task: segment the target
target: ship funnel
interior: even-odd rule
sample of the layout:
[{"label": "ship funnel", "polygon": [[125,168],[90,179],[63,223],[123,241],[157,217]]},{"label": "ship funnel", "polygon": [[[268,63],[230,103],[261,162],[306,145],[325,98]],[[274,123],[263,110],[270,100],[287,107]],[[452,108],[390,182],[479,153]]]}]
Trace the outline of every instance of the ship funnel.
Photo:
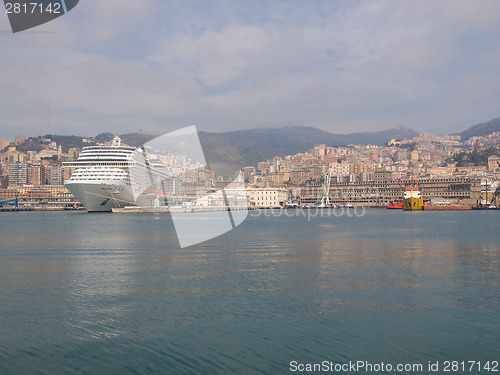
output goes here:
[{"label": "ship funnel", "polygon": [[117,147],[121,146],[121,139],[117,136],[116,135],[113,139],[112,146]]}]

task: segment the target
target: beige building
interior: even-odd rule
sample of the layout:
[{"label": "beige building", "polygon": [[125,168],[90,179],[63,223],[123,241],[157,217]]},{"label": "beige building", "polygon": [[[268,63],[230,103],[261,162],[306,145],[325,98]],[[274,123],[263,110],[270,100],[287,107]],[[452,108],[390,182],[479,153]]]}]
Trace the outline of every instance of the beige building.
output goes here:
[{"label": "beige building", "polygon": [[348,175],[350,172],[350,165],[346,163],[333,163],[329,166],[331,173],[332,176],[338,176],[342,177]]},{"label": "beige building", "polygon": [[418,161],[419,159],[419,154],[417,150],[414,150],[410,152],[410,160],[414,162]]},{"label": "beige building", "polygon": [[278,172],[273,174],[272,176],[273,184],[274,186],[283,185],[288,182],[289,182],[291,173],[290,171],[281,171],[283,172]]},{"label": "beige building", "polygon": [[7,189],[0,189],[0,198],[11,198],[17,196],[25,202],[31,202],[35,203],[39,201],[44,201],[56,203],[57,202],[61,203],[68,202],[76,202],[76,198],[63,186],[39,186],[23,185],[25,186],[14,187],[10,187]]},{"label": "beige building", "polygon": [[496,169],[500,167],[500,157],[496,155],[491,155],[493,156],[488,157],[488,170],[491,170]]},{"label": "beige building", "polygon": [[290,176],[290,182],[295,185],[300,185],[305,184],[306,181],[312,179],[312,172],[310,168],[305,167],[303,168],[297,168],[291,171]]},{"label": "beige building", "polygon": [[248,188],[246,192],[248,201],[248,206],[251,208],[278,208],[282,207],[286,204],[287,198],[287,193],[286,189],[278,188]]},{"label": "beige building", "polygon": [[17,151],[15,147],[9,147],[7,151],[0,154],[0,162],[5,162],[9,163],[14,162],[25,162],[27,159],[27,155],[21,151]]},{"label": "beige building", "polygon": [[460,172],[464,172],[468,173],[475,172],[486,172],[486,167],[484,166],[463,166],[461,167],[456,167],[456,171],[457,170]]},{"label": "beige building", "polygon": [[427,167],[426,170],[427,174],[434,175],[450,175],[453,173],[454,169],[455,168],[445,167]]}]

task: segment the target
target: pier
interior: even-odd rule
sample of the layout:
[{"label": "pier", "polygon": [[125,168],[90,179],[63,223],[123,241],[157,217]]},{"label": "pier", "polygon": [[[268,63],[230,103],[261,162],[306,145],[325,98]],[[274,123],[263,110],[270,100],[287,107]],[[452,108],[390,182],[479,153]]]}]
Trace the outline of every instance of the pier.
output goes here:
[{"label": "pier", "polygon": [[241,210],[250,209],[245,207],[232,207],[230,208],[226,206],[187,206],[189,207],[175,206],[170,207],[168,206],[153,207],[145,206],[128,206],[121,208],[112,208],[112,213],[175,213],[187,213],[208,212],[212,212]]}]

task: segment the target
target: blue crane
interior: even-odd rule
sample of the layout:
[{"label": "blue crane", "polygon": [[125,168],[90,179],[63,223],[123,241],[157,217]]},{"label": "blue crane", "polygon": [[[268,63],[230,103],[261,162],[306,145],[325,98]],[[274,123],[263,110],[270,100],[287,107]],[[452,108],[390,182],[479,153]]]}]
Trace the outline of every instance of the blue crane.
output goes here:
[{"label": "blue crane", "polygon": [[14,198],[1,201],[0,202],[0,207],[2,207],[4,203],[5,204],[9,203],[14,202],[15,207],[17,208],[18,206],[18,196],[17,196]]}]

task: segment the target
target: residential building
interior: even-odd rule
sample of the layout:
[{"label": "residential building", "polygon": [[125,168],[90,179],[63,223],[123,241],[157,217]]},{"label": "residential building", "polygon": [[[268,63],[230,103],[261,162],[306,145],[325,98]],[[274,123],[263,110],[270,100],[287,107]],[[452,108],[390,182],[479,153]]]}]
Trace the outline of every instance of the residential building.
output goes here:
[{"label": "residential building", "polygon": [[28,184],[30,185],[37,186],[44,185],[46,184],[45,171],[45,166],[41,164],[31,164],[28,168]]},{"label": "residential building", "polygon": [[28,164],[23,162],[13,162],[9,164],[9,169],[8,167],[9,175],[9,186],[22,186],[27,184],[28,180]]},{"label": "residential building", "polygon": [[64,170],[62,166],[56,165],[52,165],[47,168],[48,172],[48,184],[51,185],[63,185],[64,181]]},{"label": "residential building", "polygon": [[493,156],[488,157],[488,170],[491,170],[496,169],[500,167],[500,157],[496,155],[491,155]]}]

